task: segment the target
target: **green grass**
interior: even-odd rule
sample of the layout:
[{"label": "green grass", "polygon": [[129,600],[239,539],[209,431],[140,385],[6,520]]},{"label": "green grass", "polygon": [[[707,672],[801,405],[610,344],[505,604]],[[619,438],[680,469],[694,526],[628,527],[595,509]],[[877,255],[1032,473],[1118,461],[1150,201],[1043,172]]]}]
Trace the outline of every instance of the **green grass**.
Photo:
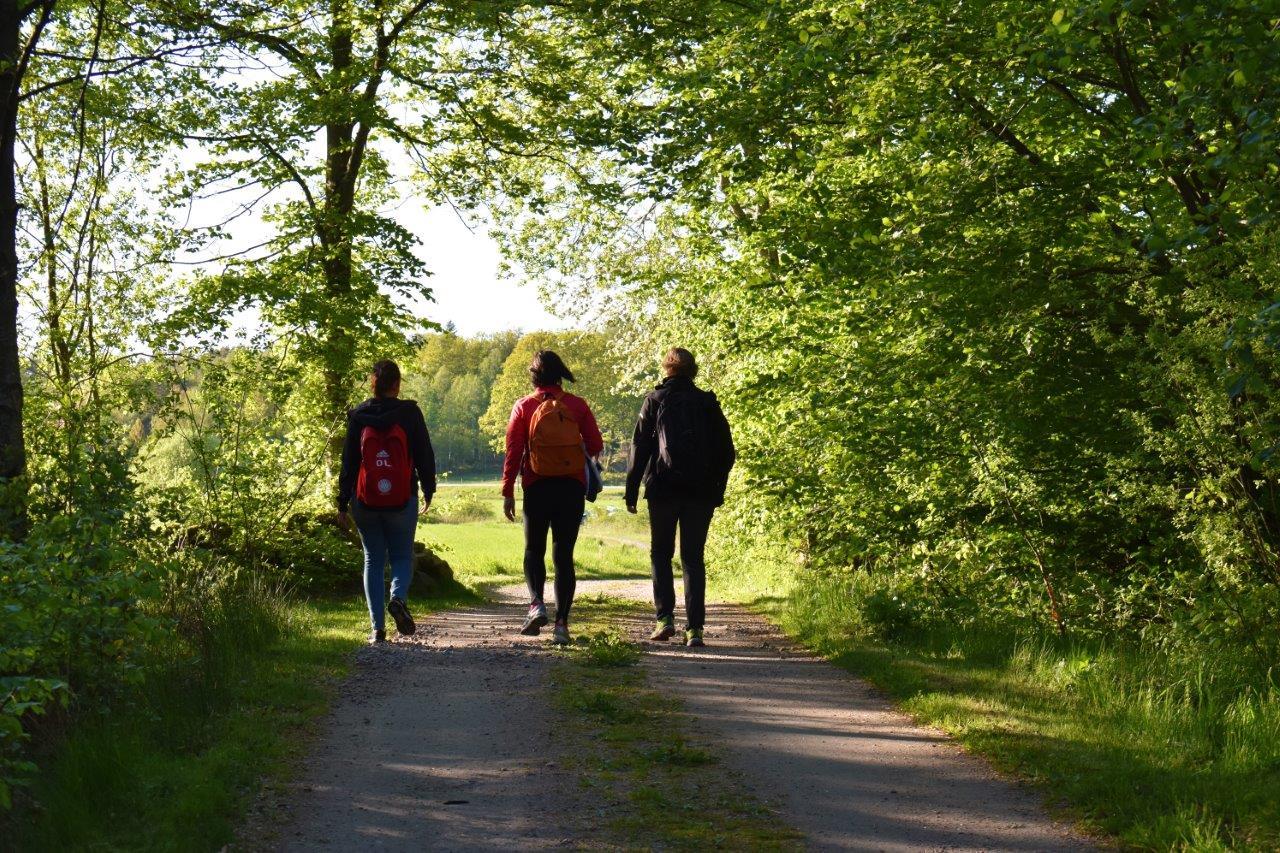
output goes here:
[{"label": "green grass", "polygon": [[989,758],[997,767],[1035,782],[1051,805],[1080,820],[1086,828],[1116,837],[1124,847],[1147,850],[1280,850],[1280,688],[1227,655],[1177,659],[1148,648],[1060,642],[1055,638],[940,630],[889,643],[878,641],[853,628],[862,622],[855,595],[847,588],[815,585],[798,588],[786,604],[768,603],[762,608],[794,636],[837,663],[882,687],[916,718],[947,730],[969,749]]},{"label": "green grass", "polygon": [[[522,580],[523,532],[519,519],[514,524],[503,518],[499,483],[446,483],[439,487],[430,512],[419,528],[418,538],[440,547],[439,552],[450,564],[459,580],[470,586],[515,583]],[[636,516],[629,515],[623,506],[621,489],[609,486],[594,504],[587,505],[590,516],[581,529],[575,553],[579,578],[620,578],[648,576],[647,547],[648,543],[647,518],[643,510]],[[456,517],[451,509],[462,505],[486,507],[489,517],[447,523],[438,519]]]},{"label": "green grass", "polygon": [[648,686],[642,669],[635,666],[641,651],[610,626],[625,616],[647,617],[647,610],[638,604],[600,596],[585,596],[576,603],[578,641],[566,652],[553,676],[557,704],[566,717],[564,731],[573,748],[564,751],[584,793],[607,819],[597,828],[606,832],[605,843],[624,849],[702,849],[781,850],[802,849],[800,837],[745,791],[734,778],[721,770],[715,750],[690,738],[678,706]]},{"label": "green grass", "polygon": [[346,673],[353,650],[366,641],[367,612],[362,598],[281,605],[279,612],[264,612],[251,624],[226,624],[214,629],[203,660],[158,664],[140,689],[117,699],[97,715],[83,714],[41,763],[42,769],[5,845],[30,850],[217,850],[230,841],[238,820],[262,781],[287,775],[299,751],[307,745],[306,730],[326,708],[333,682]]}]

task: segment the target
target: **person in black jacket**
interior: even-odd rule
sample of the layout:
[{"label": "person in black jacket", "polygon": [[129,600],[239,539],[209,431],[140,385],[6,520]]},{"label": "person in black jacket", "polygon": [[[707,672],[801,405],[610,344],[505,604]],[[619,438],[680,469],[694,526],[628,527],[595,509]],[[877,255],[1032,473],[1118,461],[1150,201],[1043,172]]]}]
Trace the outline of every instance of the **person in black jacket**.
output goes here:
[{"label": "person in black jacket", "polygon": [[694,380],[699,369],[688,349],[672,348],[661,362],[666,379],[645,398],[633,435],[624,499],[629,512],[635,513],[642,480],[649,509],[651,536],[651,565],[657,623],[650,640],[666,640],[673,636],[675,599],[672,561],[678,528],[686,613],[685,646],[702,646],[705,615],[705,545],[714,509],[723,503],[728,477],[736,456],[729,425],[714,394],[695,387]]},{"label": "person in black jacket", "polygon": [[[384,570],[389,562],[391,569],[390,602],[386,605],[400,634],[411,635],[417,630],[405,599],[412,574],[413,544],[419,513],[417,493],[420,487],[422,496],[421,513],[428,511],[436,486],[435,456],[422,412],[415,401],[399,399],[401,376],[397,363],[383,359],[374,365],[370,379],[373,396],[348,412],[337,500],[340,524],[349,528],[349,517],[354,519],[364,550],[364,583],[373,631],[373,642],[385,642],[384,587]],[[408,499],[402,506],[381,507],[367,506],[356,494],[362,459],[362,435],[366,427],[384,430],[398,424],[407,439],[410,467]]]}]

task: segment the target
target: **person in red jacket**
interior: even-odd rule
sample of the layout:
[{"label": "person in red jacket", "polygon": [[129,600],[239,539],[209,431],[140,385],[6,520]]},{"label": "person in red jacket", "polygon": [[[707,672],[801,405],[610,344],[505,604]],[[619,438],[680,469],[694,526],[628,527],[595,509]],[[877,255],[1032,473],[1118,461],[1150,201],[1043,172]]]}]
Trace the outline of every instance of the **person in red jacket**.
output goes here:
[{"label": "person in red jacket", "polygon": [[595,417],[585,400],[563,390],[563,380],[577,380],[557,353],[545,349],[536,353],[529,368],[534,392],[515,402],[506,432],[506,447],[502,483],[505,517],[515,522],[515,479],[518,471],[522,485],[525,546],[523,566],[530,597],[529,608],[520,633],[535,637],[549,620],[543,599],[546,576],[545,558],[548,530],[552,537],[556,610],[552,641],[558,644],[569,643],[568,620],[576,584],[573,555],[585,505],[587,457],[598,457],[604,445]]}]

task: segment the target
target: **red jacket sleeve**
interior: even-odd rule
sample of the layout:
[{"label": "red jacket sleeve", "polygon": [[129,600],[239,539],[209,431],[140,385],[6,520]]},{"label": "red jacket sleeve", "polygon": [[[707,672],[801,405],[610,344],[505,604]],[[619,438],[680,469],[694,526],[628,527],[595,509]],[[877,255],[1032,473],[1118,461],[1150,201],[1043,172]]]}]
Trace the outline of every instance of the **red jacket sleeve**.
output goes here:
[{"label": "red jacket sleeve", "polygon": [[527,418],[522,406],[523,398],[514,405],[506,432],[506,454],[504,459],[502,479],[502,496],[507,497],[514,497],[515,482],[519,472],[526,448],[528,437]]},{"label": "red jacket sleeve", "polygon": [[594,415],[586,401],[579,398],[581,404],[582,412],[580,419],[580,428],[585,444],[587,455],[593,457],[598,456],[603,450],[603,439]]}]

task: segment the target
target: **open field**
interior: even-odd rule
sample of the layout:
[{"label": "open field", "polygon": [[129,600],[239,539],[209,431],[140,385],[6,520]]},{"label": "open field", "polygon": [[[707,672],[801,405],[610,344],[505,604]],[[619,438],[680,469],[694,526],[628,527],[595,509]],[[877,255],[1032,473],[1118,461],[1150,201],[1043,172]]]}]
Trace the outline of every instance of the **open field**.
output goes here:
[{"label": "open field", "polygon": [[[521,524],[508,522],[502,515],[500,485],[497,481],[453,484],[446,481],[440,485],[429,513],[420,525],[418,538],[436,547],[453,568],[458,579],[469,587],[522,581],[523,537]],[[643,501],[636,516],[628,514],[622,501],[622,488],[608,485],[596,502],[587,504],[588,517],[580,533],[576,553],[579,579],[599,579],[648,577],[647,542],[647,516]],[[439,523],[440,518],[450,518],[449,523]]]}]

